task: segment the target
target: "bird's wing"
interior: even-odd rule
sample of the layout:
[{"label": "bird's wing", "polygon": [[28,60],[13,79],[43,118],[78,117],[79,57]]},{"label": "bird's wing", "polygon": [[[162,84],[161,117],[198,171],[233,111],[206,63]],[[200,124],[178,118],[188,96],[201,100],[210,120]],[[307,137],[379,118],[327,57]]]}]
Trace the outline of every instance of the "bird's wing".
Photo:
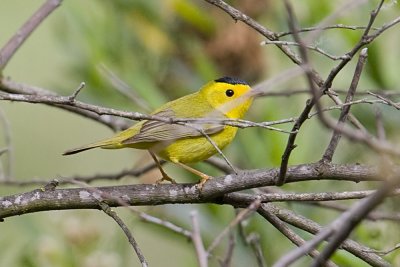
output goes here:
[{"label": "bird's wing", "polygon": [[[202,133],[196,129],[191,127],[177,124],[171,124],[161,121],[149,120],[144,123],[141,128],[139,132],[135,135],[122,141],[122,144],[126,145],[138,143],[143,142],[171,142],[178,139],[193,137],[197,137],[202,136]],[[193,124],[193,126],[202,129],[205,133],[209,135],[217,133],[224,129],[224,125],[210,124]],[[176,117],[174,111],[170,109],[166,109],[158,112],[153,115],[161,117],[170,118]]]}]

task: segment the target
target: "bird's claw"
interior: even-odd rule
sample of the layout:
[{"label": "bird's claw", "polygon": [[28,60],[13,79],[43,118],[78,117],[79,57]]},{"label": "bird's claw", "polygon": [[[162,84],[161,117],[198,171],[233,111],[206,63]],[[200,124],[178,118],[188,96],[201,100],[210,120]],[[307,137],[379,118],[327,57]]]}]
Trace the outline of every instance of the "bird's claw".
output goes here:
[{"label": "bird's claw", "polygon": [[168,176],[163,176],[163,177],[157,180],[156,183],[156,184],[160,184],[164,181],[167,181],[171,183],[172,184],[177,184],[177,182],[172,178]]},{"label": "bird's claw", "polygon": [[204,185],[208,180],[212,178],[211,176],[205,175],[203,176],[202,176],[198,184],[197,185],[198,189],[201,191]]}]

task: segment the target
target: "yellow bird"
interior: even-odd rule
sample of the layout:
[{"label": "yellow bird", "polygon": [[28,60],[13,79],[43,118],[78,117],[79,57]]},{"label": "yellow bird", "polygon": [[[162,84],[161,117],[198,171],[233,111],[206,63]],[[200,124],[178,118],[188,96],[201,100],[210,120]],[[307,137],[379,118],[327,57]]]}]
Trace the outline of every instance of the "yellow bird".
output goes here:
[{"label": "yellow bird", "polygon": [[[208,119],[201,124],[192,122],[185,125],[153,120],[143,120],[110,138],[93,143],[74,149],[66,151],[63,155],[75,154],[86,150],[98,147],[106,149],[132,148],[148,150],[157,164],[163,176],[159,181],[166,180],[175,183],[163,170],[154,154],[166,160],[174,163],[197,175],[201,178],[199,188],[211,177],[186,165],[187,164],[205,160],[218,152],[214,145],[222,149],[232,142],[239,128],[220,124],[216,120],[227,119],[239,119],[243,117],[252,103],[254,96],[248,83],[239,79],[228,77],[223,77],[210,82],[205,85],[197,92],[187,95],[165,104],[150,114],[164,118]],[[204,135],[208,135],[214,143],[213,145]]]}]

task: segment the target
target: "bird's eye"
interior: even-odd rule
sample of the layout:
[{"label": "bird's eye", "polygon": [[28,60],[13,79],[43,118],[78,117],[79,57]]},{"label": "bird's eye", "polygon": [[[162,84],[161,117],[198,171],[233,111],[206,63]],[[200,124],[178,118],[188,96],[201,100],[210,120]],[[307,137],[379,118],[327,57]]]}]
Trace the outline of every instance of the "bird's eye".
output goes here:
[{"label": "bird's eye", "polygon": [[234,91],[232,89],[228,89],[227,91],[226,89],[226,94],[228,97],[232,97],[234,95]]}]

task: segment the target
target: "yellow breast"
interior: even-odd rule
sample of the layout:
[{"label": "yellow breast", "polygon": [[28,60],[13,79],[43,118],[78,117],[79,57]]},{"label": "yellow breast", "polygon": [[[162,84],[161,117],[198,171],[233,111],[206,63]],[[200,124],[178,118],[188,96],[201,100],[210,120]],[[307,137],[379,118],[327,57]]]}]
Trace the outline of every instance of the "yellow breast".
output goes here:
[{"label": "yellow breast", "polygon": [[[159,151],[154,151],[157,155],[164,159],[172,162],[191,163],[202,161],[208,158],[217,153],[217,151],[213,145],[204,137],[198,137],[192,138],[180,139],[169,145],[163,149]],[[232,142],[237,132],[237,127],[225,126],[224,130],[215,134],[209,136],[220,149],[222,149]]]}]

